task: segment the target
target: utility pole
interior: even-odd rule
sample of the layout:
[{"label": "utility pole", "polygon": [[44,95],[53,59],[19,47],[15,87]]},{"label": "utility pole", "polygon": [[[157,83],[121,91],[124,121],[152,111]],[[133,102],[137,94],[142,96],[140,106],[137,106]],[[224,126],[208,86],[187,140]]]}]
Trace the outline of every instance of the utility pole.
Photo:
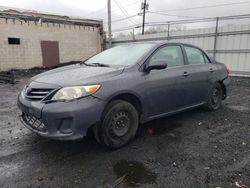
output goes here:
[{"label": "utility pole", "polygon": [[141,8],[143,11],[142,15],[143,13],[143,18],[142,31],[142,35],[144,35],[144,30],[145,22],[145,18],[146,10],[148,10],[149,6],[149,5],[146,1],[148,0],[144,0],[144,3],[141,4]]},{"label": "utility pole", "polygon": [[143,10],[143,18],[142,31],[142,35],[144,35],[144,31],[145,19],[146,3],[146,0],[144,0],[144,2],[142,6]]},{"label": "utility pole", "polygon": [[109,43],[109,48],[113,47],[112,46],[112,40],[111,25],[111,2],[110,1],[112,0],[108,0],[107,2],[108,14],[108,29]]}]

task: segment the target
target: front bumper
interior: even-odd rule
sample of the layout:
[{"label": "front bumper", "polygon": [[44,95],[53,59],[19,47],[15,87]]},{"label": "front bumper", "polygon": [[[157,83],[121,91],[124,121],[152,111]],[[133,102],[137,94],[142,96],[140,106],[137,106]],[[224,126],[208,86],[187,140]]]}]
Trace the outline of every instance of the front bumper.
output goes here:
[{"label": "front bumper", "polygon": [[92,125],[100,121],[102,112],[106,104],[105,102],[101,100],[91,96],[87,97],[77,100],[69,102],[56,102],[50,103],[36,102],[32,102],[26,99],[22,95],[18,95],[18,106],[22,113],[20,117],[22,122],[27,128],[36,133],[44,137],[60,140],[74,140],[83,138],[87,133],[88,128]]}]

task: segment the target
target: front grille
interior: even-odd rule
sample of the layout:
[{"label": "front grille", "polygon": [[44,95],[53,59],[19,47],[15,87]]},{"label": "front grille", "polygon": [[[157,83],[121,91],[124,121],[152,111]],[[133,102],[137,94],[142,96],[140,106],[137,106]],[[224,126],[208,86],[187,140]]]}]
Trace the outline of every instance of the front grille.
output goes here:
[{"label": "front grille", "polygon": [[25,95],[27,99],[34,101],[40,101],[44,99],[53,89],[42,89],[38,88],[40,89],[36,88],[27,88],[25,91]]},{"label": "front grille", "polygon": [[23,113],[21,117],[23,121],[23,123],[31,128],[43,133],[47,132],[46,126],[43,124],[41,120],[36,118],[36,117],[28,115]]}]

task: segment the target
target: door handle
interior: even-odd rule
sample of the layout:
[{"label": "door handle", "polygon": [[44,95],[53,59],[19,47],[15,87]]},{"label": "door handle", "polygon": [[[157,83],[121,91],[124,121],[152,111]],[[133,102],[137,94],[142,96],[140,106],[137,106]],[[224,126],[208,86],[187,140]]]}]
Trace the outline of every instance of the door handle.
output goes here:
[{"label": "door handle", "polygon": [[189,76],[189,73],[185,71],[183,74],[184,78],[185,77]]},{"label": "door handle", "polygon": [[210,72],[214,72],[214,68],[211,67],[209,70]]}]

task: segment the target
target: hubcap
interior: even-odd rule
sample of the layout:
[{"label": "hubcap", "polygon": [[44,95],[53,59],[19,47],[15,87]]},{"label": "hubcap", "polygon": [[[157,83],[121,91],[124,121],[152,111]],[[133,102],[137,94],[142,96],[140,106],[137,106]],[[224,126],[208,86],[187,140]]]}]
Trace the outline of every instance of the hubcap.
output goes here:
[{"label": "hubcap", "polygon": [[111,122],[111,127],[110,125],[111,130],[110,130],[113,135],[118,137],[122,137],[123,136],[128,132],[130,123],[130,118],[128,113],[124,111],[119,111],[121,112],[118,112],[112,117]]}]

